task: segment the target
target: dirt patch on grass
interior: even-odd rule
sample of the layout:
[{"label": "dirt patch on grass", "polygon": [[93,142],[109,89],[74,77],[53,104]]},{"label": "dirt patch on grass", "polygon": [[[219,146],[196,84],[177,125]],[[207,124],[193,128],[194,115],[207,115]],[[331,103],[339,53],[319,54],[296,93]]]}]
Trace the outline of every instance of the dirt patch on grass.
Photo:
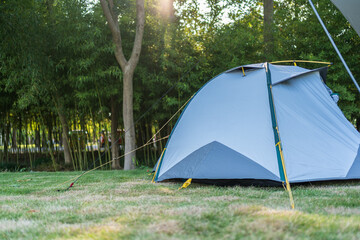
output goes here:
[{"label": "dirt patch on grass", "polygon": [[74,196],[67,195],[49,196],[41,196],[33,195],[29,195],[27,196],[23,196],[17,200],[20,201],[23,199],[26,201],[32,200],[33,201],[38,201],[47,202],[51,201],[62,200],[67,199],[74,198]]},{"label": "dirt patch on grass", "polygon": [[142,180],[138,180],[136,181],[122,182],[115,185],[114,185],[112,190],[111,191],[113,194],[118,195],[126,195],[133,194],[134,192],[133,188],[140,185],[144,186],[145,185],[150,183],[147,181]]},{"label": "dirt patch on grass", "polygon": [[107,200],[111,197],[108,195],[92,194],[87,194],[89,195],[85,195],[81,198],[78,198],[77,201],[80,202],[95,202],[100,201]]},{"label": "dirt patch on grass", "polygon": [[109,222],[105,224],[99,224],[89,227],[88,230],[90,232],[118,232],[123,231],[125,230],[125,226],[116,222]]},{"label": "dirt patch on grass", "polygon": [[172,208],[164,210],[164,214],[171,216],[184,215],[188,215],[200,217],[203,213],[207,211],[207,208],[198,206],[183,206],[185,207]]},{"label": "dirt patch on grass", "polygon": [[256,212],[255,211],[255,215],[268,216],[292,216],[300,214],[301,213],[295,210],[282,210],[266,208],[265,207],[260,210]]},{"label": "dirt patch on grass", "polygon": [[129,232],[124,225],[120,224],[116,222],[108,222],[110,223],[82,226],[72,226],[66,229],[64,229],[65,231],[65,235],[69,235],[64,238],[65,237],[61,237],[58,239],[114,239],[119,239],[119,238],[123,239],[124,235],[128,234]]},{"label": "dirt patch on grass", "polygon": [[131,193],[132,192],[130,188],[117,188],[113,190],[113,194],[116,195],[127,195]]},{"label": "dirt patch on grass", "polygon": [[247,225],[247,229],[251,232],[260,232],[267,233],[269,238],[266,239],[272,239],[272,237],[270,237],[276,233],[280,234],[286,232],[289,226],[289,222],[284,219],[280,219],[276,218],[277,219],[271,218],[257,218],[257,219],[251,222]]},{"label": "dirt patch on grass", "polygon": [[172,235],[176,233],[180,233],[182,230],[181,225],[178,221],[174,220],[170,220],[166,221],[162,221],[149,225],[148,230],[151,232],[162,233],[170,235]]},{"label": "dirt patch on grass", "polygon": [[161,187],[157,189],[158,192],[168,194],[173,194],[176,192],[173,190],[165,187]]},{"label": "dirt patch on grass", "polygon": [[181,202],[189,202],[191,201],[190,198],[184,197],[170,196],[150,195],[141,195],[143,196],[139,196],[119,197],[115,197],[111,200],[116,201],[136,202],[140,202],[146,205],[148,205],[155,202],[156,203],[162,203]]},{"label": "dirt patch on grass", "polygon": [[236,215],[242,215],[263,216],[291,216],[300,214],[301,213],[295,210],[277,209],[267,208],[267,207],[256,205],[241,205],[233,204],[228,207],[228,208],[230,212]]},{"label": "dirt patch on grass", "polygon": [[153,217],[158,216],[168,216],[170,217],[175,216],[188,215],[201,217],[200,216],[208,210],[204,207],[196,206],[185,206],[179,207],[159,205],[149,205],[147,206],[128,206],[124,208],[121,212],[121,214],[122,214],[128,218],[132,218],[134,219],[143,216]]},{"label": "dirt patch on grass", "polygon": [[212,196],[214,197],[209,197],[202,199],[205,201],[233,201],[241,199],[239,198],[241,197],[231,196]]},{"label": "dirt patch on grass", "polygon": [[30,228],[36,228],[39,224],[39,222],[38,221],[22,219],[17,220],[1,219],[0,222],[0,232],[5,231],[16,231],[20,229],[23,231],[24,230]]},{"label": "dirt patch on grass", "polygon": [[9,204],[1,204],[0,207],[0,211],[3,213],[7,212],[8,213],[15,213],[19,211],[19,207],[18,209],[15,205],[14,207],[12,203],[11,205]]},{"label": "dirt patch on grass", "polygon": [[228,207],[229,212],[237,216],[243,216],[247,221],[245,227],[247,232],[252,234],[256,233],[260,234],[266,233],[266,239],[277,239],[281,236],[285,236],[289,231],[290,227],[294,224],[293,220],[300,216],[299,212],[291,210],[281,210],[268,208],[263,206],[255,205],[239,205],[233,204]]},{"label": "dirt patch on grass", "polygon": [[139,217],[140,216],[150,216],[154,215],[159,214],[160,207],[158,206],[147,206],[149,207],[141,206],[126,206],[121,212],[121,214],[124,214],[127,218],[131,219],[135,219]]},{"label": "dirt patch on grass", "polygon": [[324,209],[325,211],[326,212],[330,214],[341,215],[354,215],[352,214],[360,215],[360,208],[356,208],[340,207],[328,207]]},{"label": "dirt patch on grass", "polygon": [[23,197],[21,196],[0,196],[0,201],[15,201]]},{"label": "dirt patch on grass", "polygon": [[235,215],[252,215],[258,212],[266,209],[265,207],[256,205],[246,205],[232,204],[228,206],[228,210]]},{"label": "dirt patch on grass", "polygon": [[117,196],[113,197],[112,201],[118,201],[135,202],[142,202],[149,201],[150,196],[143,195],[141,196]]},{"label": "dirt patch on grass", "polygon": [[49,213],[64,212],[71,212],[77,209],[73,206],[68,206],[54,205],[50,205],[45,207],[44,208],[43,206],[42,211],[45,211]]},{"label": "dirt patch on grass", "polygon": [[187,203],[191,202],[191,199],[189,197],[185,197],[169,196],[164,196],[163,198],[162,196],[159,202],[166,203],[170,203],[185,202],[189,202]]},{"label": "dirt patch on grass", "polygon": [[149,184],[149,181],[141,180],[143,179],[137,179],[133,181],[122,182],[118,184],[117,183],[117,187],[122,188],[131,188],[135,186]]}]

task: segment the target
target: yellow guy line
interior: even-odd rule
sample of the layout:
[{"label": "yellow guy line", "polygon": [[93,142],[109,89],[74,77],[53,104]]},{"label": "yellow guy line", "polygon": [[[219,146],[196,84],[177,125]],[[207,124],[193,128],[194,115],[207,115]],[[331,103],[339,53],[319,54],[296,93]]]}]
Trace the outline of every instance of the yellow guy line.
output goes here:
[{"label": "yellow guy line", "polygon": [[84,175],[93,171],[105,165],[110,163],[114,160],[119,159],[125,156],[142,148],[155,142],[156,142],[160,141],[169,137],[170,136],[165,136],[167,137],[164,137],[155,141],[148,143],[145,144],[135,149],[133,149],[133,150],[122,155],[107,162],[92,169],[85,173],[84,174]]},{"label": "yellow guy line", "polygon": [[172,116],[158,131],[150,138],[146,144],[150,142],[165,126],[174,118],[177,114],[178,113],[182,110],[193,97],[196,94],[193,94],[181,107],[176,111],[178,112],[175,112]]},{"label": "yellow guy line", "polygon": [[291,208],[294,209],[294,202],[292,193],[290,185],[288,180],[285,166],[284,161],[283,152],[281,148],[281,141],[280,141],[274,146],[277,146],[279,148],[281,160],[283,168],[286,185],[286,188],[284,187],[288,192],[289,194]]},{"label": "yellow guy line", "polygon": [[[164,137],[152,142],[148,143],[145,144],[135,149],[120,156],[111,160],[100,165],[84,173],[83,175],[87,174],[105,165],[110,163],[114,160],[119,159],[127,155],[144,147],[151,144],[165,139],[169,137],[169,135],[165,137]],[[77,176],[64,182],[57,185],[56,187],[58,187],[64,184],[76,179],[79,176]]]},{"label": "yellow guy line", "polygon": [[280,144],[277,146],[279,147],[281,159],[284,173],[284,175],[286,183],[286,187],[288,191],[289,195],[291,208],[294,209],[294,202],[292,193],[290,185],[288,180],[285,166],[284,161],[283,154]]},{"label": "yellow guy line", "polygon": [[[152,139],[167,125],[177,114],[177,113],[181,111],[194,96],[196,94],[193,94],[177,111],[157,132],[151,137],[147,143]],[[160,165],[162,160],[162,158],[166,148],[164,148],[160,157],[160,160],[157,166],[157,168],[155,172],[153,177],[152,182],[152,183],[156,182],[154,180],[158,171]]]},{"label": "yellow guy line", "polygon": [[[193,94],[177,111],[177,112],[173,114],[173,115],[157,132],[143,145],[135,149],[120,156],[102,164],[84,173],[83,175],[87,174],[105,165],[110,163],[114,160],[119,159],[125,156],[142,148],[146,146],[154,143],[160,141],[169,137],[169,135],[165,137],[152,141],[157,134],[176,116],[178,112],[180,112],[182,108],[184,108],[188,102],[192,99],[195,94]],[[57,186],[57,187],[69,182],[77,178],[79,176],[77,176],[64,182],[58,185]]]}]

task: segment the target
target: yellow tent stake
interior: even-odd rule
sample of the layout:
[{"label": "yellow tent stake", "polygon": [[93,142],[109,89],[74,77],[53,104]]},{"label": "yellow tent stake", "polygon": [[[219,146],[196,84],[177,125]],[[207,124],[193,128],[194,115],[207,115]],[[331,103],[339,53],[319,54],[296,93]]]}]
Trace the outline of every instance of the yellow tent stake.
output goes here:
[{"label": "yellow tent stake", "polygon": [[[139,147],[116,158],[114,158],[109,161],[102,164],[90,170],[88,170],[79,175],[62,183],[57,185],[57,186],[61,186],[61,185],[69,182],[73,180],[75,180],[75,182],[73,182],[71,186],[82,176],[91,172],[99,168],[112,162],[117,159],[119,159],[125,156],[142,148],[146,146],[162,140],[167,138],[170,136],[168,136],[152,141],[157,134],[177,115],[181,110],[181,109],[185,107],[188,102],[192,99],[195,94],[193,94],[177,111],[158,131],[143,145]],[[155,171],[154,177],[155,177],[156,176],[156,172]],[[164,149],[162,154],[163,154],[165,149]],[[159,166],[158,164],[157,171]],[[153,179],[154,182],[154,178]]]},{"label": "yellow tent stake", "polygon": [[243,76],[245,76],[244,67],[242,67]]},{"label": "yellow tent stake", "polygon": [[[151,141],[165,126],[180,112],[188,103],[195,95],[194,93],[177,111],[176,113],[172,115],[172,116],[158,131],[150,138],[146,144],[152,143],[151,142]],[[165,147],[160,157],[160,161],[159,162],[153,178],[152,181],[153,184],[155,182],[155,178],[157,174],[160,164],[161,164],[163,155],[166,148]]]},{"label": "yellow tent stake", "polygon": [[[88,170],[79,175],[60,184],[57,186],[60,186],[73,180],[75,180],[75,182],[82,176],[91,172],[101,167],[110,163],[114,160],[119,159],[125,156],[142,148],[146,146],[162,140],[167,138],[170,136],[168,136],[152,141],[157,134],[176,116],[177,113],[181,111],[181,109],[185,107],[188,102],[192,99],[195,94],[194,94],[180,107],[182,108],[178,109],[176,113],[159,129],[145,144],[135,149],[120,156],[102,164],[90,170]],[[156,171],[154,175],[155,177],[156,175]],[[72,186],[74,183],[73,181]]]},{"label": "yellow tent stake", "polygon": [[185,188],[186,188],[191,184],[192,178],[189,178],[179,189],[179,190]]},{"label": "yellow tent stake", "polygon": [[155,183],[155,176],[156,176],[160,165],[162,161],[164,152],[165,152],[166,148],[164,148],[160,157],[160,159],[155,172],[152,180],[152,183]]},{"label": "yellow tent stake", "polygon": [[294,209],[294,202],[292,193],[290,184],[288,180],[286,170],[284,161],[283,154],[281,147],[280,142],[276,145],[278,145],[281,159],[282,164],[283,168],[284,174],[286,185],[286,190],[288,191],[289,195],[291,208]]}]

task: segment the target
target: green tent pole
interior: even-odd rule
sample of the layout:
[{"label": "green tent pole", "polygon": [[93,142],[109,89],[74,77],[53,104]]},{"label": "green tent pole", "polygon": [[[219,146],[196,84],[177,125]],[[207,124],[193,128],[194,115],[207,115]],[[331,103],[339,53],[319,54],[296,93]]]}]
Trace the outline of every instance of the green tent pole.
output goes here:
[{"label": "green tent pole", "polygon": [[279,130],[276,117],[275,108],[272,91],[272,86],[271,75],[269,67],[269,63],[266,63],[265,69],[266,71],[267,84],[269,101],[271,116],[272,126],[274,135],[275,145],[278,162],[278,163],[280,178],[280,179],[284,185],[284,181],[285,182],[286,190],[288,191],[290,203],[291,208],[294,209],[294,202],[290,184],[287,176],[285,164],[282,150],[282,146],[279,133]]}]

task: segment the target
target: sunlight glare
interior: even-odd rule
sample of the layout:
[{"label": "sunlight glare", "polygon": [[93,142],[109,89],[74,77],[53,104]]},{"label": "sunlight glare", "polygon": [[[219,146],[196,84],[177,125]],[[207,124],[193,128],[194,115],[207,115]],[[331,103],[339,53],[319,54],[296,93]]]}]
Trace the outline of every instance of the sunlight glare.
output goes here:
[{"label": "sunlight glare", "polygon": [[159,9],[161,16],[165,17],[163,18],[168,18],[172,16],[174,13],[173,0],[159,0]]}]

